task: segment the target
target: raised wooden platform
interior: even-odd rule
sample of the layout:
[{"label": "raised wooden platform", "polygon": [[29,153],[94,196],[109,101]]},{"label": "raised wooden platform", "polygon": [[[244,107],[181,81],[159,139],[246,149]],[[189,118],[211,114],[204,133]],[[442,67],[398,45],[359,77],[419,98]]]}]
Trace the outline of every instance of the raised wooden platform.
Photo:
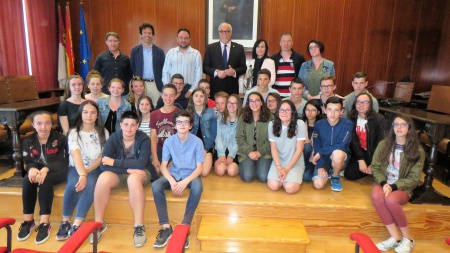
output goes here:
[{"label": "raised wooden platform", "polygon": [[241,218],[221,216],[213,216],[203,215],[201,221],[197,237],[200,242],[200,248],[202,251],[213,252],[254,252],[264,253],[279,252],[306,253],[306,246],[310,244],[310,240],[301,220],[299,219],[275,218],[265,218],[245,217]]},{"label": "raised wooden platform", "polygon": [[[306,252],[352,252],[353,244],[347,237],[352,232],[364,232],[376,240],[385,239],[388,235],[371,202],[370,195],[372,183],[370,177],[354,182],[343,179],[343,192],[332,192],[329,186],[323,190],[315,190],[311,183],[304,183],[301,190],[293,195],[288,195],[282,190],[275,192],[268,189],[267,185],[255,181],[251,183],[243,183],[239,178],[221,177],[212,174],[203,179],[203,195],[192,224],[190,237],[191,245],[190,252],[200,252],[200,245],[196,238],[200,221],[203,215],[229,217],[289,218],[302,220],[307,232],[311,239],[311,243]],[[128,192],[124,189],[114,190],[105,217],[108,227],[98,249],[116,252],[152,252],[152,245],[159,228],[151,187],[146,187],[147,201],[145,215],[145,224],[147,228],[147,245],[141,249],[135,250],[132,244],[132,229],[133,219],[131,210],[128,203]],[[450,211],[449,207],[437,205],[419,205],[407,204],[404,208],[406,212],[413,236],[418,243],[414,252],[429,252],[430,247],[446,247],[443,239],[450,236]],[[0,217],[12,217],[22,221],[21,188],[0,188]],[[62,201],[65,185],[60,185],[55,188],[55,197],[51,219],[53,228],[50,240],[43,245],[37,246],[39,250],[48,250],[55,249],[52,244],[61,245],[54,239],[61,219]],[[175,197],[167,190],[169,215],[173,226],[181,223],[188,195],[187,191],[182,198]],[[450,197],[450,189],[435,180],[434,185],[437,190]],[[14,240],[13,247],[36,247],[33,240],[28,240],[22,244]],[[333,247],[341,244],[342,251],[336,251],[324,249],[318,250],[323,245]],[[93,209],[92,207],[86,219],[93,220]],[[0,230],[0,246],[4,241],[4,234]],[[17,223],[13,233],[15,237],[20,224]],[[84,245],[83,251],[89,250],[89,245]],[[324,244],[322,238],[331,238]],[[154,252],[164,252],[159,249]]]}]

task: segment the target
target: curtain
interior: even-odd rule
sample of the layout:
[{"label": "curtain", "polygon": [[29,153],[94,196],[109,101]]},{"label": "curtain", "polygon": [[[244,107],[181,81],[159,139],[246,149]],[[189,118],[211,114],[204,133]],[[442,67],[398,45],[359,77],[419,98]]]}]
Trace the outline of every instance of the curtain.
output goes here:
[{"label": "curtain", "polygon": [[28,71],[26,59],[26,52],[24,31],[22,9],[22,5],[21,1],[15,0],[2,0],[1,3],[2,7],[0,9],[0,76],[8,75],[11,76],[24,75],[28,75]]},{"label": "curtain", "polygon": [[33,0],[25,0],[27,8],[26,10],[27,14],[28,32],[30,43],[30,54],[32,66],[32,72],[36,77],[37,86],[39,91],[47,90],[57,88],[57,62],[58,52],[57,17],[55,1],[53,0],[41,0],[37,1]]}]

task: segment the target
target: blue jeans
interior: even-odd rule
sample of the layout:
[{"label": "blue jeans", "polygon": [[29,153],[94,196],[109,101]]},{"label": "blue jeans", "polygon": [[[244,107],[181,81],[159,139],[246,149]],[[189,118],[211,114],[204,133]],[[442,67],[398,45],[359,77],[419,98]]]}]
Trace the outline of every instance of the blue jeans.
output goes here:
[{"label": "blue jeans", "polygon": [[74,210],[76,207],[76,212],[75,219],[84,220],[93,202],[94,198],[94,191],[96,184],[98,178],[101,173],[100,168],[96,168],[88,174],[85,188],[80,192],[76,192],[75,187],[79,180],[79,176],[75,168],[75,167],[70,166],[67,180],[68,182],[64,193],[63,204],[63,218],[71,218]]},{"label": "blue jeans", "polygon": [[272,161],[272,159],[260,158],[256,161],[253,160],[248,157],[238,164],[240,168],[239,172],[241,179],[245,182],[250,182],[256,177],[259,181],[264,183],[267,182],[267,178],[268,174]]},{"label": "blue jeans", "polygon": [[305,143],[303,153],[303,155],[305,163],[305,170],[303,176],[303,181],[307,182],[311,182],[313,176],[315,165],[311,162],[309,160],[313,150],[311,143]]},{"label": "blue jeans", "polygon": [[[160,225],[166,224],[170,224],[168,214],[166,198],[164,190],[172,189],[169,182],[165,177],[160,177],[159,179],[152,183],[152,189],[155,203],[158,215]],[[190,194],[186,206],[184,217],[182,224],[191,225],[192,220],[195,212],[199,203],[203,190],[201,178],[200,176],[190,182],[187,187],[190,189]]]}]

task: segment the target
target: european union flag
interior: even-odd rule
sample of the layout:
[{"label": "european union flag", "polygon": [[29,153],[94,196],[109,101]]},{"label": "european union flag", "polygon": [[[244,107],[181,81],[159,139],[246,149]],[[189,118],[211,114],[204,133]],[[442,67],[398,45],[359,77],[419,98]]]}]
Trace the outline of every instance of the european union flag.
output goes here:
[{"label": "european union flag", "polygon": [[90,69],[89,65],[89,61],[91,58],[91,53],[89,41],[87,33],[85,20],[84,16],[83,5],[81,5],[80,10],[80,58],[81,72],[81,76],[82,76],[84,80],[86,76]]}]

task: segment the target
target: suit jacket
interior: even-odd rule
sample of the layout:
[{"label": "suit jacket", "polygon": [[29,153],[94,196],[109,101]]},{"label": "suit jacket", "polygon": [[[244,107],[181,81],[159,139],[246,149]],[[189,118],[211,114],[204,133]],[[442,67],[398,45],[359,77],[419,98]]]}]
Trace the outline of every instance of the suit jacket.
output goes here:
[{"label": "suit jacket", "polygon": [[[163,87],[162,78],[162,72],[165,60],[165,56],[164,51],[153,43],[152,48],[153,64],[152,62],[155,84],[156,82],[157,89],[161,92]],[[131,67],[134,76],[138,76],[143,77],[144,58],[143,54],[142,43],[133,48],[130,55]]]},{"label": "suit jacket", "polygon": [[238,80],[240,75],[245,74],[247,68],[246,63],[246,59],[244,50],[243,46],[237,43],[231,42],[231,46],[228,59],[228,63],[236,72],[236,77],[228,76],[223,79],[214,76],[215,70],[224,70],[228,68],[228,66],[224,66],[223,62],[221,46],[220,47],[220,41],[211,44],[207,46],[205,53],[203,64],[203,73],[204,73],[210,76],[211,86],[211,97],[214,97],[214,94],[220,91],[224,91],[230,94],[239,93],[239,85]]}]

